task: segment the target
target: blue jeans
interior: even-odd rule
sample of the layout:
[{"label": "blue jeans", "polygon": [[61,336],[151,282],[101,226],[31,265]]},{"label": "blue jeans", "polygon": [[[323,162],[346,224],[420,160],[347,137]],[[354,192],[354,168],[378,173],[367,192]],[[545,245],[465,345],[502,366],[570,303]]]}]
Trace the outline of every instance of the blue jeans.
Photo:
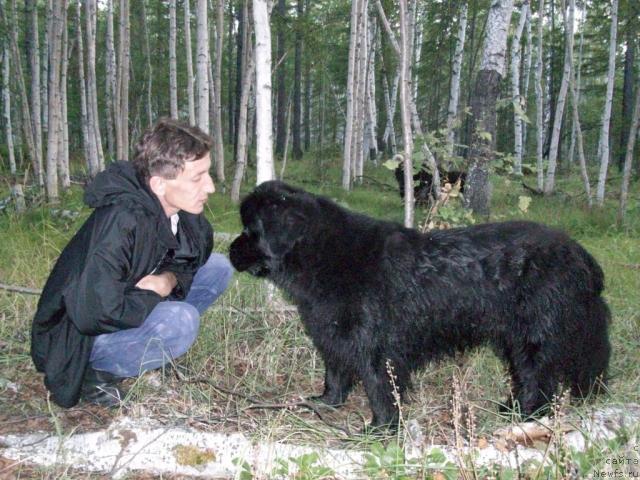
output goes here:
[{"label": "blue jeans", "polygon": [[174,301],[166,300],[158,304],[148,316],[140,327],[97,336],[90,357],[90,364],[93,369],[108,372],[120,377],[134,377],[147,370],[157,369],[187,352],[196,339],[198,333],[200,316],[225,290],[233,274],[233,267],[223,254],[213,253],[205,264],[199,269],[194,277],[190,291],[184,301]]}]

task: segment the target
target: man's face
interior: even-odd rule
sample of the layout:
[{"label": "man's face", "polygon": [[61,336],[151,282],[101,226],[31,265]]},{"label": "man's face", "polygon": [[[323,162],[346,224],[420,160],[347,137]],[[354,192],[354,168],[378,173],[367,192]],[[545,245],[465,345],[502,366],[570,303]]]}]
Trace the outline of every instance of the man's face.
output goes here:
[{"label": "man's face", "polygon": [[215,189],[213,181],[209,173],[211,162],[210,155],[208,154],[199,160],[187,161],[183,170],[173,179],[167,179],[160,177],[151,177],[151,188],[158,197],[167,216],[171,216],[181,210],[193,214],[198,214],[202,212],[209,194],[214,193]]}]

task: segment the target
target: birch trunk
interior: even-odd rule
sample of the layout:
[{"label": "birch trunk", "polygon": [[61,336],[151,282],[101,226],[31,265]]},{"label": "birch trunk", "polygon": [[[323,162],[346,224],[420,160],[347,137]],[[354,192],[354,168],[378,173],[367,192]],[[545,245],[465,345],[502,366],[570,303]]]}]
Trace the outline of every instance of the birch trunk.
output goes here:
[{"label": "birch trunk", "polygon": [[194,125],[196,122],[195,107],[193,87],[194,82],[191,35],[191,23],[190,0],[183,0],[184,4],[184,17],[185,39],[186,58],[187,68],[187,89],[188,101],[189,121],[190,125]]},{"label": "birch trunk", "polygon": [[143,26],[145,55],[146,59],[146,70],[147,82],[146,91],[147,95],[146,100],[147,125],[150,127],[152,125],[154,117],[153,114],[153,92],[153,69],[151,61],[151,54],[147,21],[147,11],[146,6],[147,0],[142,0],[142,17],[141,21]]},{"label": "birch trunk", "polygon": [[170,114],[171,118],[176,119],[178,118],[177,82],[177,60],[176,55],[177,33],[177,23],[176,0],[169,0],[169,77],[170,99]]},{"label": "birch trunk", "polygon": [[198,110],[197,121],[198,127],[206,133],[210,133],[209,118],[209,88],[208,77],[209,55],[208,15],[207,6],[207,0],[197,0],[197,70],[196,77]]},{"label": "birch trunk", "polygon": [[[528,114],[528,105],[529,89],[532,60],[532,51],[531,4],[527,10],[526,26],[525,24],[526,32],[525,57],[522,77],[524,85],[523,85],[521,98],[522,100],[522,106],[525,114]],[[526,156],[527,148],[527,143],[528,123],[523,121],[522,124],[522,144],[523,156]]]},{"label": "birch trunk", "polygon": [[509,28],[513,5],[512,0],[493,0],[490,9],[488,16],[481,63],[471,103],[472,111],[472,121],[475,126],[471,141],[469,153],[470,164],[467,183],[465,187],[465,205],[475,213],[484,216],[489,216],[490,210],[491,186],[489,176],[489,165],[495,154],[496,122],[496,103],[499,92],[499,86],[505,70],[505,60],[507,44],[507,33]]},{"label": "birch trunk", "polygon": [[640,120],[640,80],[636,84],[636,94],[635,103],[632,120],[629,132],[623,171],[623,178],[621,188],[619,212],[618,213],[618,220],[620,223],[624,221],[626,210],[628,196],[628,192],[631,174],[631,170],[633,159],[633,155],[636,139],[638,135],[638,131]]},{"label": "birch trunk", "polygon": [[34,172],[39,184],[43,185],[43,151],[42,124],[41,120],[42,116],[40,90],[41,92],[40,65],[39,30],[38,23],[38,6],[36,0],[27,0],[25,4],[28,11],[28,17],[31,47],[29,50],[29,60],[31,80],[31,87],[30,104],[32,127],[34,137],[35,153],[36,157],[33,163],[38,167]]},{"label": "birch trunk", "polygon": [[[285,120],[287,107],[286,103],[287,99],[285,82],[286,80],[284,64],[277,66],[276,79],[277,98],[276,101],[277,106],[276,119],[276,155],[283,155],[287,129],[284,121],[290,121],[290,119]],[[277,33],[277,62],[283,62],[285,57],[285,25],[287,12],[285,0],[278,0],[277,7],[277,12],[278,22],[276,23]]]},{"label": "birch trunk", "polygon": [[[545,180],[544,191],[546,195],[550,194],[554,191],[555,183],[555,174],[557,166],[558,153],[560,148],[560,136],[564,110],[571,72],[570,59],[572,57],[573,39],[573,12],[570,12],[570,21],[565,26],[565,55],[563,73],[560,88],[557,99],[550,145],[548,161],[549,163],[547,173]],[[563,15],[565,10],[564,0],[562,0]]]},{"label": "birch trunk", "polygon": [[61,82],[63,22],[62,13],[66,6],[66,0],[53,2],[48,20],[49,46],[49,81],[48,92],[49,114],[48,123],[49,127],[47,143],[46,172],[46,190],[48,202],[55,204],[59,202],[58,185],[58,173],[57,169],[60,153],[61,115],[62,111],[61,100]]},{"label": "birch trunk", "polygon": [[82,134],[84,158],[87,163],[87,170],[92,178],[98,171],[97,163],[93,165],[92,161],[95,160],[91,153],[90,139],[88,129],[88,118],[84,68],[84,55],[81,6],[83,2],[79,1],[76,4],[76,42],[78,50],[78,76],[80,103],[81,121],[81,130]]},{"label": "birch trunk", "polygon": [[245,54],[243,59],[245,75],[242,85],[240,99],[240,107],[238,119],[238,142],[235,172],[231,189],[231,199],[234,203],[238,203],[240,199],[240,189],[246,165],[247,155],[247,119],[248,105],[251,87],[254,79],[254,70],[255,64],[251,50],[250,43],[245,50]]},{"label": "birch trunk", "polygon": [[115,113],[118,109],[118,101],[116,91],[116,59],[114,33],[114,21],[113,0],[107,0],[107,12],[105,46],[106,50],[105,61],[105,84],[106,121],[107,127],[107,141],[109,154],[112,159],[116,153],[116,145],[114,128],[115,122]]},{"label": "birch trunk", "polygon": [[538,191],[542,192],[544,187],[543,146],[544,148],[544,96],[542,83],[544,59],[543,52],[543,24],[544,0],[539,0],[537,34],[537,59],[535,75],[536,116],[536,145],[537,185]]},{"label": "birch trunk", "polygon": [[378,133],[377,114],[376,101],[375,54],[378,49],[377,44],[377,37],[378,33],[376,24],[373,19],[369,19],[370,31],[370,47],[368,71],[367,98],[368,137],[370,142],[368,151],[376,163],[379,149],[377,141]]},{"label": "birch trunk", "polygon": [[467,5],[465,1],[460,5],[458,32],[453,62],[451,82],[446,125],[447,133],[447,151],[449,156],[452,157],[454,153],[455,135],[456,122],[458,118],[457,113],[459,101],[460,84],[462,64],[465,40],[467,20]]},{"label": "birch trunk", "polygon": [[[299,28],[296,28],[295,34],[294,57],[294,80],[293,113],[292,136],[292,154],[294,159],[300,159],[303,154],[301,146],[301,87],[302,65],[302,35]],[[297,0],[297,22],[299,26],[302,21],[304,12],[303,7],[303,0]],[[259,66],[256,64],[256,72],[259,72]],[[261,89],[258,86],[257,90]]]},{"label": "birch trunk", "polygon": [[613,96],[613,91],[615,80],[615,60],[617,36],[617,22],[618,0],[612,0],[611,5],[611,23],[609,53],[609,61],[605,104],[602,119],[602,125],[600,139],[601,148],[600,161],[600,169],[596,197],[598,206],[604,206],[605,186],[608,169],[610,152],[610,141],[609,134]]},{"label": "birch trunk", "polygon": [[[3,61],[2,94],[5,131],[11,178],[11,194],[15,204],[16,212],[21,213],[25,211],[26,207],[22,186],[18,181],[17,176],[17,169],[15,157],[11,119],[11,103],[10,80],[10,55],[8,46],[5,43],[3,51]],[[37,90],[35,95],[39,95],[39,90]]]},{"label": "birch trunk", "polygon": [[59,155],[58,168],[61,185],[64,190],[68,189],[71,184],[70,177],[69,154],[68,114],[67,103],[67,88],[68,66],[68,46],[67,9],[65,4],[62,14],[62,55],[60,95],[61,105],[60,146],[61,154]]},{"label": "birch trunk", "polygon": [[117,138],[117,155],[118,159],[128,159],[129,155],[129,101],[130,49],[129,0],[120,0],[119,44],[117,88],[118,107],[116,124]]},{"label": "birch trunk", "polygon": [[522,131],[524,107],[520,89],[521,46],[520,42],[528,14],[529,5],[528,0],[524,0],[521,6],[518,25],[513,35],[511,49],[511,69],[512,99],[514,111],[514,150],[515,154],[514,165],[514,174],[522,177]]},{"label": "birch trunk", "polygon": [[352,0],[350,26],[350,33],[347,80],[347,105],[343,155],[342,182],[343,189],[350,191],[352,179],[351,176],[351,157],[353,138],[353,119],[354,99],[355,81],[357,33],[359,7],[363,0]]},{"label": "birch trunk", "polygon": [[[41,75],[41,114],[43,135],[48,134],[48,94],[49,62],[49,34],[46,26],[45,29],[45,34],[43,37],[43,44],[41,50],[41,66],[42,70]],[[46,5],[46,14],[49,15],[52,5],[52,0],[47,0]],[[43,165],[41,171],[42,178],[41,179],[40,185],[44,187],[44,152],[43,154]],[[13,10],[15,13],[15,1],[11,0],[14,6]],[[44,22],[47,26],[46,18]]]},{"label": "birch trunk", "polygon": [[[215,108],[213,118],[214,157],[216,168],[216,175],[218,182],[224,185],[225,180],[224,159],[224,150],[222,128],[222,102],[221,98],[222,80],[222,60],[223,54],[224,24],[224,0],[217,0],[216,33],[217,31],[216,42],[216,51],[214,75],[214,86]],[[232,39],[229,39],[230,44]]]},{"label": "birch trunk", "polygon": [[[575,65],[575,73],[572,77],[575,81],[575,99],[579,108],[581,93],[581,73],[584,39],[584,25],[586,17],[586,4],[583,4],[582,9],[582,16],[579,27],[580,31],[580,38],[578,50],[578,58],[577,65]],[[571,136],[568,160],[571,165],[574,161],[574,157],[576,138],[576,127],[573,123]]]},{"label": "birch trunk", "polygon": [[272,106],[271,91],[272,93],[271,76],[272,63],[271,56],[271,34],[269,20],[269,12],[267,0],[253,0],[253,17],[255,33],[255,54],[256,86],[255,90],[257,123],[256,127],[257,185],[269,180],[275,179],[275,173],[273,157]]},{"label": "birch trunk", "polygon": [[414,221],[413,168],[412,153],[413,155],[413,136],[411,118],[410,97],[411,93],[409,76],[410,74],[409,69],[410,49],[407,16],[407,0],[399,0],[400,12],[400,104],[404,145],[403,159],[405,192],[404,203],[404,226],[412,229]]},{"label": "birch trunk", "polygon": [[95,168],[89,171],[90,176],[94,177],[97,173],[103,169],[104,165],[100,135],[97,99],[96,74],[95,66],[96,52],[96,0],[85,0],[85,26],[87,57],[86,82],[87,114],[90,151],[90,157],[89,164]]},{"label": "birch trunk", "polygon": [[567,33],[567,42],[569,46],[570,80],[570,90],[571,94],[573,129],[577,138],[579,161],[580,169],[586,195],[588,207],[591,208],[592,204],[592,196],[584,151],[584,145],[579,116],[579,110],[578,89],[575,78],[573,56],[573,23],[575,8],[575,0],[570,0],[569,11],[568,15],[565,15],[565,29]]}]

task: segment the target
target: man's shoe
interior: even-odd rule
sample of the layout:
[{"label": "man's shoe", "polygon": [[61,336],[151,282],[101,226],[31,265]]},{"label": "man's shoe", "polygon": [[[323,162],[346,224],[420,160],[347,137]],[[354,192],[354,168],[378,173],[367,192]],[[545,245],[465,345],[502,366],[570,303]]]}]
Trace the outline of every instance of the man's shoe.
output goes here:
[{"label": "man's shoe", "polygon": [[98,405],[107,408],[119,407],[125,395],[118,385],[123,379],[108,372],[95,370],[89,366],[83,380],[83,384],[81,390],[81,401]]}]

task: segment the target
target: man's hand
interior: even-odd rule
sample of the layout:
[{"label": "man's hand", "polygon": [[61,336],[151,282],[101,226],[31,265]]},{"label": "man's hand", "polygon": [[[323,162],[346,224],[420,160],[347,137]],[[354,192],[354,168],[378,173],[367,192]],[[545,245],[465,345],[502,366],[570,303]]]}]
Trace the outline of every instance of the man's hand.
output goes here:
[{"label": "man's hand", "polygon": [[148,275],[139,280],[139,281],[136,285],[137,288],[154,291],[155,292],[162,297],[166,297],[170,294],[177,284],[177,280],[174,274],[170,272],[165,272],[156,275],[152,274]]}]

